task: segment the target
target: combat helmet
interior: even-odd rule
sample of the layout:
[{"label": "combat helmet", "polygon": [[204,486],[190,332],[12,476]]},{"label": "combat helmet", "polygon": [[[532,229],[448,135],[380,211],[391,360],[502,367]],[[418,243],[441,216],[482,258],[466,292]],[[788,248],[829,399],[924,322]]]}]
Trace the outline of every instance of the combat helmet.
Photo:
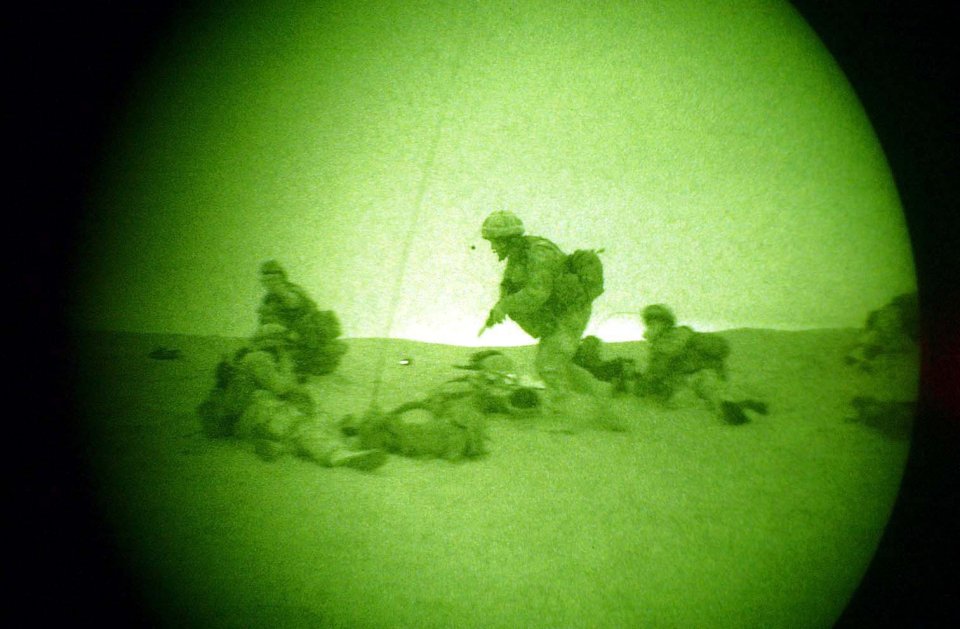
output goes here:
[{"label": "combat helmet", "polygon": [[673,327],[676,323],[675,317],[671,310],[664,304],[654,304],[646,307],[642,312],[642,317],[645,323],[656,320],[664,321],[668,326]]},{"label": "combat helmet", "polygon": [[515,365],[512,360],[497,350],[482,350],[471,355],[469,363],[465,365],[456,365],[456,368],[480,372],[489,378],[494,378],[513,381],[517,378]]},{"label": "combat helmet", "polygon": [[483,223],[481,233],[483,239],[487,240],[491,240],[523,235],[525,230],[522,221],[514,213],[507,211],[495,211],[486,218]]}]

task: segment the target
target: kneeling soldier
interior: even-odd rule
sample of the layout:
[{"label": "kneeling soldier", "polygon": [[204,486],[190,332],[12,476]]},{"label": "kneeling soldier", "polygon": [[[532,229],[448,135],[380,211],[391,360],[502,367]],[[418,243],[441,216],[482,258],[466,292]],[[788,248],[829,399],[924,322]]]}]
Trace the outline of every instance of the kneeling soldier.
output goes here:
[{"label": "kneeling soldier", "polygon": [[642,314],[645,326],[644,338],[650,343],[650,355],[648,369],[638,377],[637,390],[638,395],[651,397],[667,405],[681,388],[688,387],[728,424],[742,424],[750,421],[744,411],[750,410],[763,414],[767,413],[766,403],[751,399],[733,400],[728,386],[725,361],[729,353],[729,346],[726,340],[715,334],[699,333],[686,326],[676,326],[676,320],[669,308],[659,303],[646,307]]}]

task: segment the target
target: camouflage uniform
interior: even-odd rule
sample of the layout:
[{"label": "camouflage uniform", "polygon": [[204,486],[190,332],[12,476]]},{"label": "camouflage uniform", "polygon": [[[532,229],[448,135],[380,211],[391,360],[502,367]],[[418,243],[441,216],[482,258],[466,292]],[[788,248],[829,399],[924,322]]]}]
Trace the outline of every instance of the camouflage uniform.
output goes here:
[{"label": "camouflage uniform", "polygon": [[337,338],[341,333],[340,323],[333,311],[319,311],[315,303],[300,286],[288,281],[282,267],[274,261],[267,261],[261,267],[261,277],[275,287],[264,296],[258,311],[260,324],[280,324],[292,332],[295,340],[292,350],[297,373],[303,374],[322,375],[332,372],[338,365],[347,348],[345,343]]},{"label": "camouflage uniform", "polygon": [[574,364],[573,359],[592,312],[592,301],[584,296],[578,279],[566,271],[567,257],[555,244],[545,238],[523,235],[523,226],[518,218],[507,212],[495,212],[484,222],[483,237],[496,246],[505,246],[507,264],[500,287],[499,299],[488,319],[487,326],[499,323],[495,312],[508,316],[533,338],[539,339],[535,363],[536,371],[547,385],[547,390],[554,403],[568,391],[596,394],[597,382],[589,372]]},{"label": "camouflage uniform", "polygon": [[657,330],[649,336],[649,362],[646,370],[638,379],[637,391],[639,395],[650,397],[666,404],[671,403],[678,392],[683,389],[691,390],[725,421],[734,424],[749,422],[744,409],[766,414],[767,409],[765,404],[756,400],[744,399],[735,402],[727,378],[725,360],[729,353],[729,346],[723,338],[715,334],[699,333],[686,326],[676,326],[674,316],[666,306],[658,304],[646,308],[642,315],[649,331]]},{"label": "camouflage uniform", "polygon": [[618,358],[610,360],[604,360],[601,355],[601,349],[602,343],[597,336],[587,336],[581,342],[573,359],[574,363],[587,370],[598,380],[611,383],[615,393],[627,392],[634,384],[636,377],[636,369],[634,359]]},{"label": "camouflage uniform", "polygon": [[268,324],[261,327],[251,345],[238,351],[232,359],[222,361],[217,369],[217,384],[199,408],[205,434],[212,437],[232,436],[253,443],[261,457],[274,459],[287,451],[325,466],[345,465],[367,469],[383,463],[383,453],[349,451],[336,429],[319,420],[311,395],[298,382],[291,353],[287,350],[284,338],[286,330],[277,324]]},{"label": "camouflage uniform", "polygon": [[361,447],[381,449],[404,456],[453,460],[476,457],[486,452],[484,418],[482,412],[472,403],[471,396],[473,389],[465,380],[446,382],[421,400],[406,403],[386,413],[373,410],[360,420],[354,431],[358,436]]},{"label": "camouflage uniform", "polygon": [[458,367],[472,371],[471,374],[446,381],[437,387],[424,398],[403,404],[385,414],[373,410],[354,425],[351,418],[347,420],[345,428],[348,434],[357,434],[362,447],[383,449],[404,456],[453,460],[474,458],[487,453],[486,418],[491,413],[506,413],[514,416],[538,413],[541,401],[534,387],[521,385],[515,375],[512,363],[497,351],[475,353],[469,365]]}]

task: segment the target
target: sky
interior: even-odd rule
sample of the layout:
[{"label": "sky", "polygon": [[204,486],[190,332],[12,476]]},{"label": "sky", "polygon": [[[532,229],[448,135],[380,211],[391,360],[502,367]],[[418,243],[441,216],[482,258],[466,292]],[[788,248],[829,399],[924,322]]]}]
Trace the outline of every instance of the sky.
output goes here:
[{"label": "sky", "polygon": [[510,322],[476,337],[496,297],[503,266],[480,236],[480,223],[493,210],[513,210],[532,234],[548,237],[566,251],[602,247],[607,291],[596,301],[589,331],[608,341],[639,339],[639,312],[647,303],[669,303],[681,321],[702,329],[765,327],[788,329],[860,326],[868,311],[916,285],[903,213],[888,165],[860,103],[826,49],[786,1],[750,0],[713,3],[663,0],[646,2],[280,2],[267,13],[259,3],[206,3],[185,16],[143,69],[104,153],[80,248],[73,319],[77,326],[131,331],[244,336],[253,331],[262,290],[256,273],[262,260],[277,259],[322,308],[336,311],[350,337],[395,337],[462,345],[507,345],[534,342]]}]

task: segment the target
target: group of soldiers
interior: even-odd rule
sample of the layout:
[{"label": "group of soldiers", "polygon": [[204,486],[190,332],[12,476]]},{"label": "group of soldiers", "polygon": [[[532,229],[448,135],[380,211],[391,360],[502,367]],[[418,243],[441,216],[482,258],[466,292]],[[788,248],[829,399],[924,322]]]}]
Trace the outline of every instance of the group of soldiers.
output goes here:
[{"label": "group of soldiers", "polygon": [[750,398],[738,399],[729,385],[725,362],[730,349],[724,339],[714,334],[698,333],[687,326],[677,326],[674,313],[664,304],[649,305],[643,310],[644,336],[650,346],[649,363],[641,372],[633,360],[625,358],[602,360],[600,339],[592,336],[582,338],[591,316],[593,300],[603,292],[602,270],[595,252],[582,250],[566,256],[556,245],[545,238],[527,235],[520,219],[511,212],[499,211],[490,215],[483,224],[482,235],[506,267],[500,287],[500,298],[490,311],[486,326],[496,325],[509,317],[538,342],[535,367],[537,373],[546,385],[545,410],[555,412],[564,407],[564,397],[574,392],[595,397],[601,394],[600,381],[610,382],[615,393],[632,393],[669,406],[682,389],[693,390],[724,422],[740,425],[749,421],[748,411],[766,415],[768,409],[765,403]]},{"label": "group of soldiers", "polygon": [[[920,324],[918,296],[917,292],[909,292],[897,296],[882,306],[869,313],[856,341],[844,357],[844,363],[865,374],[876,374],[894,365],[898,359],[911,354],[917,349],[920,339]],[[901,440],[908,438],[911,432],[916,405],[914,400],[882,399],[874,395],[857,395],[850,401],[851,413],[845,421],[859,424],[889,438]]]},{"label": "group of soldiers", "polygon": [[649,358],[641,369],[632,358],[603,359],[600,339],[584,335],[591,316],[593,302],[603,291],[603,271],[597,250],[580,250],[568,255],[548,239],[527,234],[521,219],[509,211],[496,211],[485,219],[480,232],[500,261],[506,264],[497,299],[479,333],[510,319],[537,341],[532,377],[523,374],[509,358],[497,350],[477,351],[461,369],[466,372],[441,384],[421,398],[384,412],[374,406],[361,416],[336,419],[319,415],[306,385],[310,377],[332,373],[346,351],[337,318],[332,311],[320,311],[302,288],[291,282],[278,262],[268,261],[261,266],[261,282],[266,292],[259,310],[259,329],[244,347],[218,364],[216,384],[199,409],[207,436],[233,436],[251,443],[264,459],[291,453],[325,465],[372,469],[384,463],[386,453],[455,460],[479,456],[486,452],[486,416],[496,413],[534,417],[562,415],[574,396],[586,398],[602,409],[609,395],[633,395],[667,407],[676,405],[682,391],[691,392],[722,421],[734,425],[750,422],[751,414],[766,415],[769,409],[763,401],[736,394],[729,381],[726,361],[731,351],[724,337],[680,326],[669,306],[653,303],[642,310]]},{"label": "group of soldiers", "polygon": [[198,409],[204,434],[214,438],[233,437],[252,445],[261,457],[272,460],[288,452],[323,465],[373,469],[385,462],[385,453],[376,449],[360,449],[347,442],[336,426],[318,412],[307,384],[309,377],[327,374],[335,370],[346,351],[346,344],[338,338],[341,333],[339,321],[333,311],[320,311],[302,288],[289,280],[283,268],[276,261],[267,261],[260,267],[261,282],[266,292],[258,311],[259,325],[252,337],[232,355],[223,357],[217,366],[214,385]]}]

